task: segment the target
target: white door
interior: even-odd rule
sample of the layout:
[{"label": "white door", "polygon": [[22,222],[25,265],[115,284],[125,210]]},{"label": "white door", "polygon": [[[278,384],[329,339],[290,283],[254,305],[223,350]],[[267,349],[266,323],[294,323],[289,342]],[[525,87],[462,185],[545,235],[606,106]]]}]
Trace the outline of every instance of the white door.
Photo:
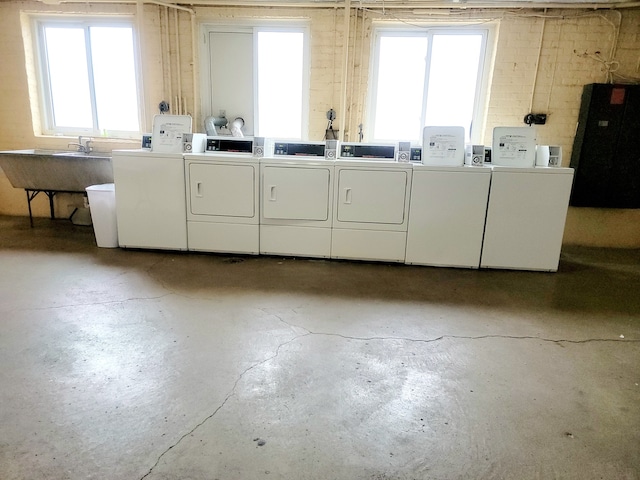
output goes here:
[{"label": "white door", "polygon": [[255,173],[255,166],[249,165],[227,165],[196,163],[189,164],[190,214],[197,215],[239,217],[252,217],[256,214],[255,209],[255,199],[254,195],[256,178]]},{"label": "white door", "polygon": [[253,94],[254,90],[253,45],[253,31],[238,32],[210,31],[207,36],[209,52],[209,74],[207,78],[211,92],[204,92],[210,96],[209,105],[205,105],[205,114],[209,113],[214,116],[218,116],[221,110],[225,111],[226,117],[231,121],[238,116],[242,117],[245,122],[243,132],[247,135],[253,135],[254,129],[253,115],[254,103]]},{"label": "white door", "polygon": [[263,191],[262,198],[263,218],[268,219],[279,219],[325,221],[329,219],[330,179],[330,169],[321,167],[293,167],[265,166],[263,170],[262,187]]},{"label": "white door", "polygon": [[345,169],[340,169],[338,176],[338,193],[337,216],[338,221],[343,222],[369,223],[402,225],[405,220],[405,203],[408,173],[404,171]]}]

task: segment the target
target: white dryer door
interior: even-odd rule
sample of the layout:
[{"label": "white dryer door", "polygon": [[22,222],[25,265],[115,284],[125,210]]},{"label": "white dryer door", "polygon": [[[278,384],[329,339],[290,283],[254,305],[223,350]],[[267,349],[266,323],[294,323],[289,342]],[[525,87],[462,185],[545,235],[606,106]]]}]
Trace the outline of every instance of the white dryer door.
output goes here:
[{"label": "white dryer door", "polygon": [[339,170],[338,187],[337,220],[342,222],[372,223],[401,225],[405,220],[405,203],[408,175],[407,171],[394,171],[350,169],[343,169]]},{"label": "white dryer door", "polygon": [[256,178],[255,173],[256,167],[251,165],[226,165],[199,163],[191,163],[189,167],[189,189],[191,214],[198,215],[238,217],[253,217],[255,213],[254,189]]},{"label": "white dryer door", "polygon": [[263,191],[262,198],[263,217],[267,219],[276,219],[326,221],[329,217],[330,181],[330,169],[320,167],[296,167],[264,166],[262,187]]}]

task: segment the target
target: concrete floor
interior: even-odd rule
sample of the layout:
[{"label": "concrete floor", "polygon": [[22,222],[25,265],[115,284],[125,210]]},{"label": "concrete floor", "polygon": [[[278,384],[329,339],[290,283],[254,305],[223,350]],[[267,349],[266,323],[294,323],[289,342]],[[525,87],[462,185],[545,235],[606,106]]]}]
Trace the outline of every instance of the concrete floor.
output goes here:
[{"label": "concrete floor", "polygon": [[0,479],[377,479],[639,479],[640,470],[640,251],[565,248],[559,273],[475,271],[333,261],[98,249],[90,227],[78,227],[65,220],[36,219],[33,230],[25,217],[0,217]]}]

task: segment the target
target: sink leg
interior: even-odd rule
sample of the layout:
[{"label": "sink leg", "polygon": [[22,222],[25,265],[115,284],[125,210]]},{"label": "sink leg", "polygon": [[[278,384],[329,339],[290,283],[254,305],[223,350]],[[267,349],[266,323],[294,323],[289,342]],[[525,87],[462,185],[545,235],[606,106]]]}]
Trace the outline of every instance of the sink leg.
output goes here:
[{"label": "sink leg", "polygon": [[56,192],[51,191],[47,191],[45,192],[49,199],[50,213],[50,218],[53,219],[55,218],[54,212],[54,208],[53,197],[54,197]]},{"label": "sink leg", "polygon": [[33,228],[33,221],[31,205],[31,201],[33,197],[30,195],[29,190],[25,189],[25,190],[27,197],[29,214],[30,222],[30,227]]},{"label": "sink leg", "polygon": [[[30,226],[33,227],[33,218],[31,204],[32,200],[42,191],[40,190],[33,190],[25,189],[27,197],[29,214],[30,222]],[[53,191],[44,191],[49,199],[50,213],[51,220],[55,218],[53,198],[57,192]]]}]

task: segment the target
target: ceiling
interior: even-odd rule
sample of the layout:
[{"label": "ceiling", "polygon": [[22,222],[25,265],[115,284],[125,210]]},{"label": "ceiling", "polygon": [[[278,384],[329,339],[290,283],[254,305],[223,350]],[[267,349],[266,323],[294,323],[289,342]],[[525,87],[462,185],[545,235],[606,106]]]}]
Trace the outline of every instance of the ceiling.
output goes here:
[{"label": "ceiling", "polygon": [[[164,0],[142,0],[142,3],[146,3],[187,7],[224,5],[280,6],[335,6],[340,7],[348,3],[351,7],[364,6],[370,8],[587,8],[591,9],[604,8],[640,8],[640,0],[495,0],[188,0],[184,1]],[[88,4],[113,3],[138,3],[138,0],[38,0],[43,3],[56,5],[77,3]]]}]

